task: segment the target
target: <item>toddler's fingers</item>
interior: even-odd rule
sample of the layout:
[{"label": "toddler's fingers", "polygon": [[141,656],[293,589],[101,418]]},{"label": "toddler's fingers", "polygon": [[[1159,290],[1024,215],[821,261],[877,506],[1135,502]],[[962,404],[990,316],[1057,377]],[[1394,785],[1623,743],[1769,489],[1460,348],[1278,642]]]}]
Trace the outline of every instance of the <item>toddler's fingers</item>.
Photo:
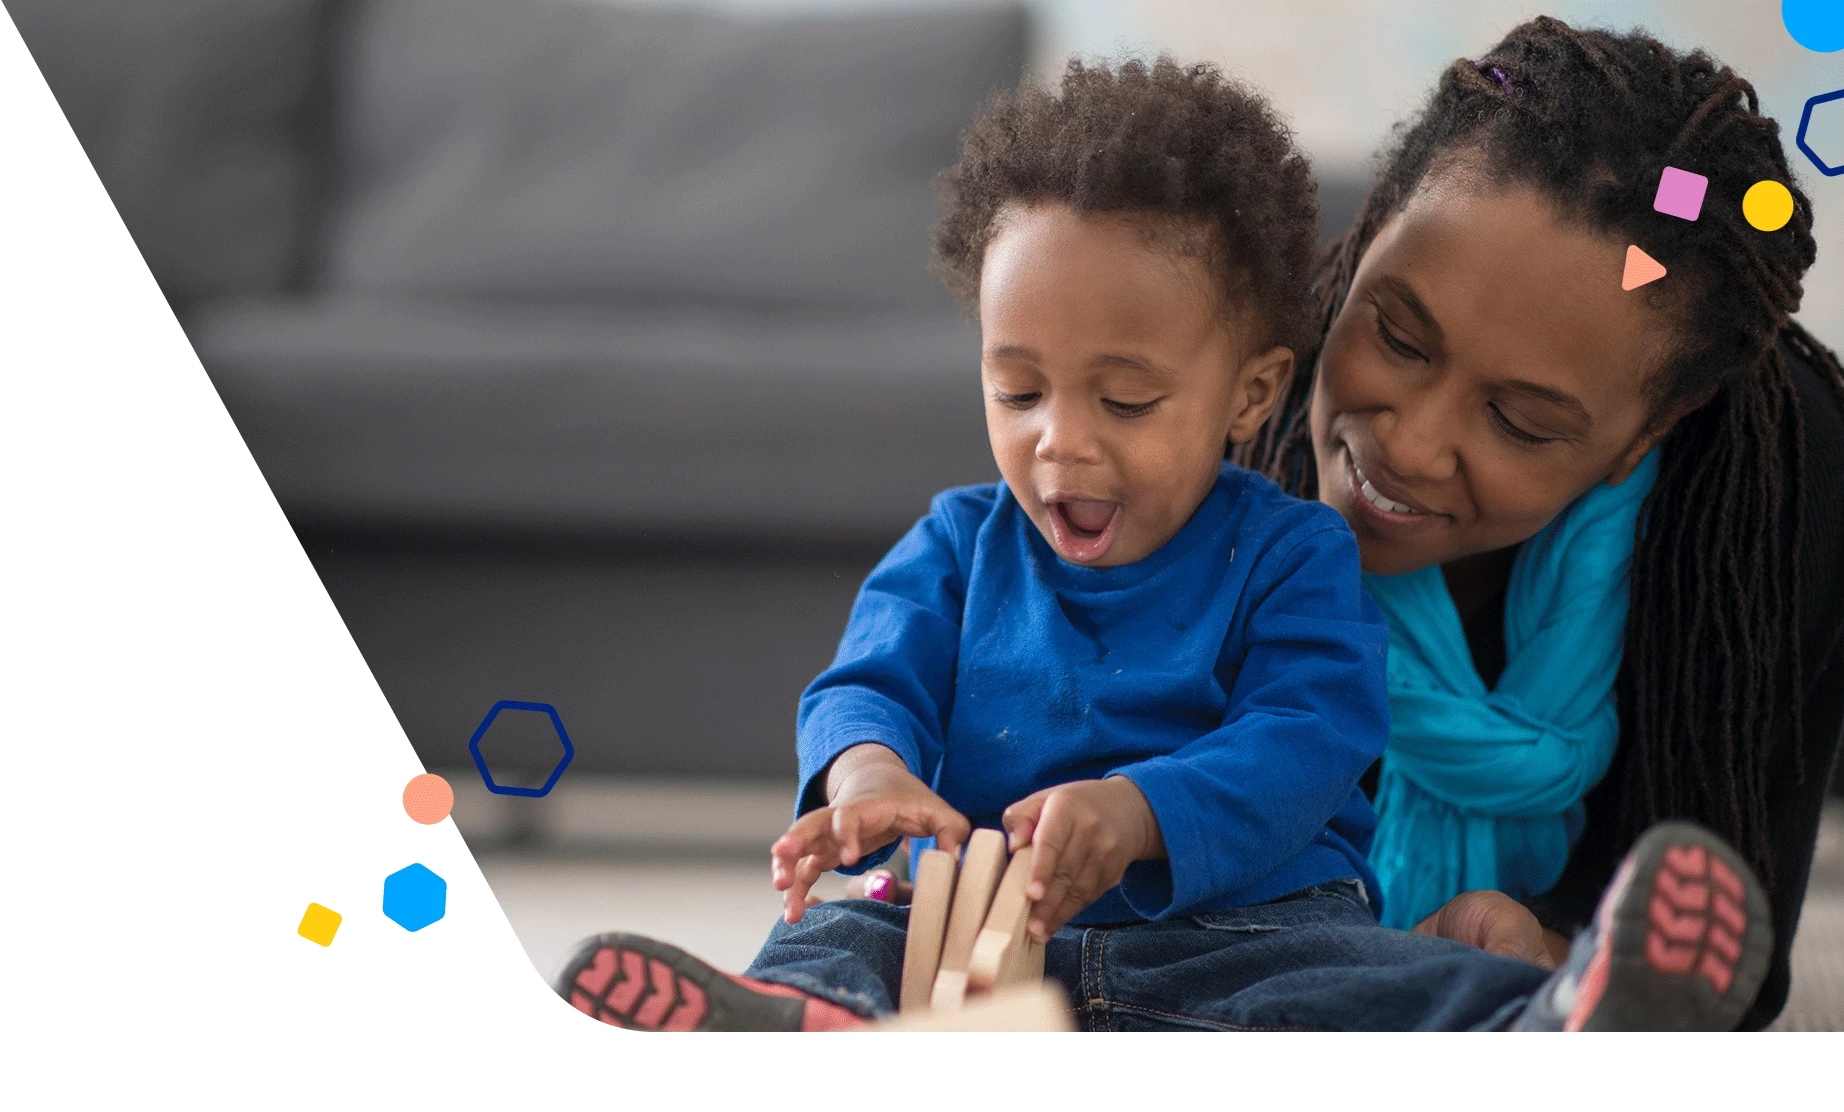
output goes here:
[{"label": "toddler's fingers", "polygon": [[971,833],[971,822],[958,812],[945,805],[926,817],[922,829],[914,832],[913,836],[931,836],[935,838],[938,848],[950,853],[958,853],[965,844]]},{"label": "toddler's fingers", "polygon": [[[1041,880],[1033,878],[1032,885],[1042,885],[1042,895],[1032,900],[1027,931],[1040,942],[1046,941],[1060,927],[1062,920],[1058,918],[1057,911],[1065,902],[1076,882],[1075,873],[1067,859],[1055,864],[1053,873]],[[1027,887],[1027,899],[1031,890]]]},{"label": "toddler's fingers", "polygon": [[1014,852],[1032,843],[1035,829],[1041,817],[1046,792],[1041,791],[1013,804],[1004,811],[1001,818],[1002,824],[1008,834],[1008,851]]},{"label": "toddler's fingers", "polygon": [[1066,854],[1064,866],[1044,901],[1034,906],[1029,930],[1040,942],[1046,941],[1070,919],[1091,904],[1110,885],[1104,875],[1102,862],[1092,854],[1084,854],[1080,861]]},{"label": "toddler's fingers", "polygon": [[840,862],[847,866],[855,864],[862,858],[867,849],[879,848],[888,841],[894,818],[890,805],[879,799],[869,799],[862,802],[834,808],[830,831],[833,842],[838,847]]},{"label": "toddler's fingers", "polygon": [[810,845],[803,848],[797,857],[778,856],[771,857],[771,881],[777,891],[786,891],[795,881],[798,861],[822,852],[836,853],[836,847],[821,845]]},{"label": "toddler's fingers", "polygon": [[[1057,871],[1047,878],[1043,897],[1031,902],[1031,917],[1024,928],[1039,942],[1046,942],[1078,911],[1094,902],[1093,885],[1099,866],[1091,847],[1071,838],[1071,845],[1065,846],[1057,863]],[[1025,889],[1025,896],[1029,897],[1029,889]],[[1045,851],[1038,847],[1038,855]]]},{"label": "toddler's fingers", "polygon": [[823,874],[840,863],[836,857],[823,857],[816,854],[802,858],[795,872],[795,885],[802,897],[807,893]]},{"label": "toddler's fingers", "polygon": [[799,923],[804,916],[805,909],[811,905],[809,901],[810,893],[799,885],[797,876],[790,878],[789,886],[783,894],[783,918],[790,925]]},{"label": "toddler's fingers", "polygon": [[832,808],[816,808],[797,819],[784,834],[771,845],[771,860],[778,866],[777,873],[791,870],[800,858],[819,849],[822,842],[829,840],[832,818]]},{"label": "toddler's fingers", "polygon": [[1034,858],[1032,872],[1026,886],[1026,897],[1035,904],[1046,902],[1053,881],[1059,873],[1069,874],[1069,864],[1063,860],[1071,849],[1072,829],[1064,811],[1051,808],[1045,810],[1034,826],[1030,844],[1034,846]]},{"label": "toddler's fingers", "polygon": [[799,922],[807,905],[806,900],[813,886],[823,873],[837,864],[836,860],[824,858],[817,855],[810,855],[802,858],[796,867],[791,882],[784,896],[784,916],[790,924]]},{"label": "toddler's fingers", "polygon": [[810,839],[798,837],[791,831],[771,846],[771,877],[774,887],[784,892],[792,882],[796,865],[799,859],[811,853],[815,847]]},{"label": "toddler's fingers", "polygon": [[1032,932],[1039,942],[1044,942],[1072,918],[1093,902],[1093,896],[1084,894],[1072,886],[1052,912],[1041,919],[1042,929],[1041,937],[1035,928]]},{"label": "toddler's fingers", "polygon": [[1062,867],[1045,881],[1044,896],[1032,901],[1027,931],[1040,942],[1047,941],[1069,916],[1060,912],[1070,898],[1077,882],[1068,867]]}]

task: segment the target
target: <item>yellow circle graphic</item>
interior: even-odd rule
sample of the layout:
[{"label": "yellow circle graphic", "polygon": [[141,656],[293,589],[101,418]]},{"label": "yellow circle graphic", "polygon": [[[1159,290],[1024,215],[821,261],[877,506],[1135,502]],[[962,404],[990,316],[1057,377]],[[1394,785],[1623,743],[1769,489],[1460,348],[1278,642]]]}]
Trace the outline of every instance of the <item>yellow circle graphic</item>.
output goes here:
[{"label": "yellow circle graphic", "polygon": [[1769,232],[1776,231],[1785,226],[1793,215],[1794,205],[1792,195],[1786,186],[1779,182],[1771,180],[1762,180],[1753,185],[1745,194],[1742,202],[1743,214],[1750,225],[1760,231]]}]

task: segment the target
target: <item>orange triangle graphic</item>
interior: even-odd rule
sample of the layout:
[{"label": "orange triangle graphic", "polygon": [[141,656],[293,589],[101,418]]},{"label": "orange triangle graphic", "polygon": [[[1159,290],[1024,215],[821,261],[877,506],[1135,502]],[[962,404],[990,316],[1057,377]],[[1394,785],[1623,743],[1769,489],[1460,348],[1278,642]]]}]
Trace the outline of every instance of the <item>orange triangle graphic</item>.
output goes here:
[{"label": "orange triangle graphic", "polygon": [[1635,245],[1629,245],[1625,263],[1622,285],[1623,290],[1629,291],[1657,280],[1665,276],[1667,272],[1665,267]]}]

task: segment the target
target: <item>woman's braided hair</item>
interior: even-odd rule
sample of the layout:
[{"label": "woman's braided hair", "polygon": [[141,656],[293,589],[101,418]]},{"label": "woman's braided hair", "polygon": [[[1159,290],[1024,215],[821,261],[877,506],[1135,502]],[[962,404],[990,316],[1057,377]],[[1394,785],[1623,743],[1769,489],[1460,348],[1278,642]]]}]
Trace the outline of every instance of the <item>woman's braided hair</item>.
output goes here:
[{"label": "woman's braided hair", "polygon": [[[1661,464],[1634,557],[1624,662],[1618,686],[1625,748],[1621,846],[1658,819],[1687,816],[1715,828],[1771,877],[1767,806],[1770,739],[1790,725],[1798,762],[1801,694],[1799,624],[1803,417],[1781,344],[1821,370],[1844,398],[1839,360],[1788,317],[1801,301],[1801,278],[1816,256],[1809,202],[1793,183],[1774,121],[1760,114],[1753,86],[1700,50],[1682,54],[1643,34],[1580,30],[1545,16],[1515,29],[1482,60],[1458,60],[1442,77],[1426,109],[1400,129],[1353,227],[1323,260],[1315,289],[1322,336],[1340,312],[1366,248],[1435,167],[1463,157],[1499,182],[1538,188],[1572,221],[1623,244],[1636,243],[1670,269],[1652,297],[1674,325],[1675,347],[1647,385],[1655,421],[1682,415],[1663,442]],[[1307,352],[1272,421],[1237,457],[1306,498],[1318,495],[1308,416],[1318,355]],[[1707,176],[1707,200],[1695,222],[1654,212],[1653,195],[1666,165]],[[1738,199],[1761,179],[1792,187],[1795,213],[1783,229],[1767,234],[1746,224]]]}]

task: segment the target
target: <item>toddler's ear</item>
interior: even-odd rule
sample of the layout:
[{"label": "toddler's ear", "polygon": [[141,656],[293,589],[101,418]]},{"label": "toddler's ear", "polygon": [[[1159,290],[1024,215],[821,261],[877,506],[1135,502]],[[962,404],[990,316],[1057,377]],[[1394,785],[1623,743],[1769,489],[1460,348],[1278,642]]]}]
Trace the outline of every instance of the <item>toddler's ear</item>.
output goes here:
[{"label": "toddler's ear", "polygon": [[1231,443],[1240,444],[1252,438],[1274,410],[1291,376],[1295,356],[1290,348],[1277,346],[1263,353],[1251,357],[1239,367],[1237,387],[1232,397],[1233,410],[1229,434]]}]

